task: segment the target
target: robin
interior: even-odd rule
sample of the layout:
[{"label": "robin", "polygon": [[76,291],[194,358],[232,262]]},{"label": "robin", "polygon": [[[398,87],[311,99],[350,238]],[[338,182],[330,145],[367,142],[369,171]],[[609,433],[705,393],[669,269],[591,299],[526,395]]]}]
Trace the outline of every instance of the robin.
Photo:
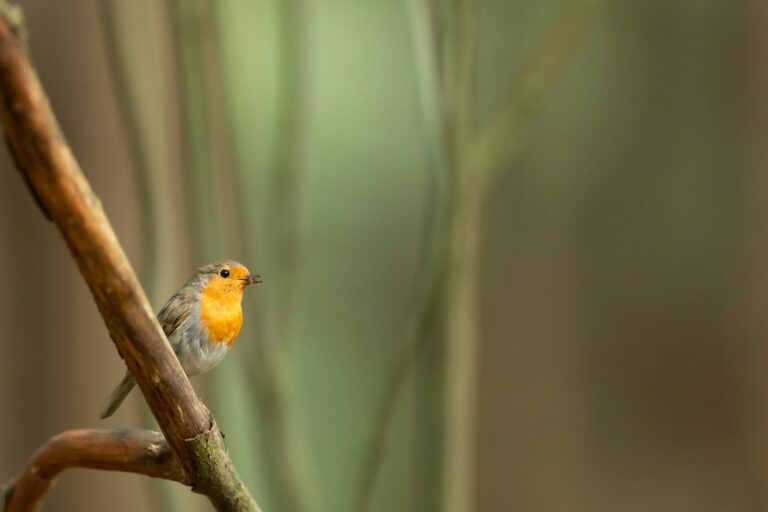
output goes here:
[{"label": "robin", "polygon": [[[244,265],[235,261],[217,261],[198,268],[183,287],[163,306],[157,318],[186,374],[192,376],[207,372],[218,364],[236,341],[241,329],[243,320],[241,304],[244,290],[248,285],[262,283],[261,277],[251,273]],[[107,399],[100,417],[107,418],[114,413],[135,385],[134,376],[128,370],[124,378]]]}]

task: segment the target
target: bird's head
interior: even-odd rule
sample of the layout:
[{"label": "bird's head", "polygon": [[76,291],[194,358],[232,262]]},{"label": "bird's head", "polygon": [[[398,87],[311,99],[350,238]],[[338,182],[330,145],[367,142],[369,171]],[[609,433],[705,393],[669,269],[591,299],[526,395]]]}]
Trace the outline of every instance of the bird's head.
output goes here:
[{"label": "bird's head", "polygon": [[211,298],[215,300],[236,292],[235,295],[241,295],[244,289],[251,284],[259,284],[263,281],[260,276],[256,274],[252,274],[247,267],[240,263],[235,261],[217,261],[200,267],[196,272],[196,277],[203,282],[203,293]]}]

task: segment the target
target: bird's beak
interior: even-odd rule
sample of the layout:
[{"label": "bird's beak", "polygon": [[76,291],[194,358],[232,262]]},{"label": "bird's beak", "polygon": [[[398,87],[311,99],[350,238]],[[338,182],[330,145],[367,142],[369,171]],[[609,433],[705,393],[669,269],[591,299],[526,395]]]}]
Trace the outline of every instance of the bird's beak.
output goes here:
[{"label": "bird's beak", "polygon": [[256,274],[251,274],[242,279],[246,282],[246,286],[252,284],[260,284],[263,282],[262,277]]}]

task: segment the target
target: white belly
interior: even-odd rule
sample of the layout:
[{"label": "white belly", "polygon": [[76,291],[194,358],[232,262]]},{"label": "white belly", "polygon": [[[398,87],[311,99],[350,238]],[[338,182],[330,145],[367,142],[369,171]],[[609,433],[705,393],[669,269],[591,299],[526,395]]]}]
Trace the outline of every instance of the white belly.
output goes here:
[{"label": "white belly", "polygon": [[181,356],[179,359],[187,375],[191,376],[201,374],[207,372],[220,363],[228,351],[229,347],[224,343],[215,343],[217,344],[206,343],[202,348],[198,347],[195,354],[188,355],[182,360]]},{"label": "white belly", "polygon": [[[199,336],[193,336],[186,332],[182,331],[174,334],[170,341],[181,365],[187,375],[192,376],[204,373],[216,366],[224,357],[229,349],[227,343],[211,343],[201,340]],[[179,339],[183,336],[185,339]]]}]

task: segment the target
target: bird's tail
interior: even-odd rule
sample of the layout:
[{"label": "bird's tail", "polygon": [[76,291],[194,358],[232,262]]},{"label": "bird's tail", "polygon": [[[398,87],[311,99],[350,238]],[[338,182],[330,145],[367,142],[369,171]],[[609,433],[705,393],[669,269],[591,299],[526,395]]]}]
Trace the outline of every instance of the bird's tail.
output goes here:
[{"label": "bird's tail", "polygon": [[132,389],[134,388],[135,382],[133,375],[128,370],[125,376],[118,386],[114,389],[107,399],[101,412],[100,417],[102,419],[109,417],[116,411]]}]

